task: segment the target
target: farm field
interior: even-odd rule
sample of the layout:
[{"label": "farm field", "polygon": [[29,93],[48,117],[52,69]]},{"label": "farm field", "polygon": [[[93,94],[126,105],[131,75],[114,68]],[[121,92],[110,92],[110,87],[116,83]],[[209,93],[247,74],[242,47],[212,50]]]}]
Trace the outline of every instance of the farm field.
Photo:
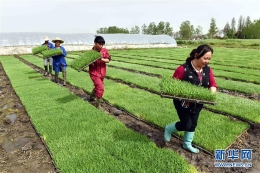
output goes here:
[{"label": "farm field", "polygon": [[[260,69],[258,65],[260,61],[259,50],[248,50],[221,48],[215,48],[211,64],[219,89],[216,100],[217,106],[205,105],[201,113],[195,137],[194,144],[202,150],[198,155],[192,154],[180,148],[182,133],[176,133],[169,144],[163,144],[163,129],[166,124],[178,120],[178,118],[171,99],[161,98],[159,84],[162,76],[171,76],[177,67],[184,62],[191,50],[189,47],[180,49],[147,49],[109,50],[112,60],[107,67],[107,75],[105,81],[105,87],[104,102],[101,110],[95,109],[87,99],[79,97],[79,93],[86,98],[94,87],[86,69],[80,73],[69,66],[74,60],[80,56],[83,52],[71,52],[67,54],[67,61],[68,65],[67,72],[67,80],[69,85],[65,87],[54,84],[50,78],[42,77],[43,61],[40,57],[34,55],[0,56],[0,61],[16,93],[21,101],[33,124],[50,151],[56,167],[62,172],[85,172],[89,170],[96,172],[104,170],[115,172],[121,171],[126,172],[167,172],[168,169],[172,172],[231,172],[238,171],[243,172],[252,171],[252,169],[240,168],[233,170],[229,168],[214,168],[214,149],[241,149],[245,148],[253,150],[253,167],[260,163],[260,138],[259,134],[260,118]],[[116,116],[111,115],[111,107],[121,112]],[[124,119],[129,116],[133,118],[131,127]],[[145,132],[141,130],[148,126]],[[97,162],[92,162],[94,157]]]}]

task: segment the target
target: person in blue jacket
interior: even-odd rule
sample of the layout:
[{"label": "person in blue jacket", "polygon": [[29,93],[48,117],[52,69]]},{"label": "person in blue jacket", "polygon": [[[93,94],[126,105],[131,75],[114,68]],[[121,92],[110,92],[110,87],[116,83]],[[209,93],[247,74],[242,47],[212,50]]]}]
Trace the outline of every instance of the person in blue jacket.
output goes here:
[{"label": "person in blue jacket", "polygon": [[63,53],[59,55],[54,56],[52,57],[53,59],[53,69],[55,72],[55,82],[58,83],[58,78],[59,72],[62,72],[63,76],[63,85],[66,86],[66,70],[67,64],[65,59],[66,55],[66,51],[64,47],[59,45],[65,42],[58,37],[51,41],[56,44],[55,45],[54,49],[61,49]]},{"label": "person in blue jacket", "polygon": [[[44,76],[48,76],[47,75],[51,76],[52,74],[52,69],[53,61],[52,57],[46,57],[48,58],[44,58],[44,67],[45,71]],[[51,49],[55,47],[54,46],[50,41],[49,43],[49,39],[48,36],[45,36],[44,41],[45,42],[41,45],[45,45],[49,48],[47,49]],[[49,69],[48,71],[48,67],[49,65]]]}]

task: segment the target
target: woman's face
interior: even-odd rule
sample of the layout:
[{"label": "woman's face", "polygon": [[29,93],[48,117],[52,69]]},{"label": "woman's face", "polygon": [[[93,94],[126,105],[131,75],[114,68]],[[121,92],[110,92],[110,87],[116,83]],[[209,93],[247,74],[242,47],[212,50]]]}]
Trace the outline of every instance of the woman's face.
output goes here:
[{"label": "woman's face", "polygon": [[60,41],[56,41],[55,43],[55,47],[60,47]]},{"label": "woman's face", "polygon": [[212,52],[209,52],[205,53],[202,57],[198,59],[199,65],[199,66],[204,67],[208,64],[209,64],[210,61],[212,56]]}]

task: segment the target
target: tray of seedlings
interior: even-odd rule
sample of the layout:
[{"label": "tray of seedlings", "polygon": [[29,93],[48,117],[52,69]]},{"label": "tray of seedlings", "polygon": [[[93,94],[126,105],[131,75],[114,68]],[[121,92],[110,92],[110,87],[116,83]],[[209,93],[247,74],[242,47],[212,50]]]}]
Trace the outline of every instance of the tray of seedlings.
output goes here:
[{"label": "tray of seedlings", "polygon": [[79,57],[72,61],[71,66],[73,68],[79,72],[86,68],[88,66],[100,58],[101,58],[101,56],[99,52],[92,50],[88,51],[85,51],[83,55],[82,53]]},{"label": "tray of seedlings", "polygon": [[34,55],[37,54],[41,53],[43,51],[48,50],[48,47],[46,45],[42,45],[40,46],[39,46],[32,48],[32,52]]},{"label": "tray of seedlings", "polygon": [[162,98],[168,98],[183,101],[192,102],[202,104],[207,104],[216,105],[216,94],[211,93],[211,91],[207,89],[200,86],[193,85],[188,82],[184,81],[177,80],[170,77],[163,77],[160,83],[160,88],[161,92],[160,95]]},{"label": "tray of seedlings", "polygon": [[63,54],[62,50],[59,48],[54,48],[56,49],[51,49],[45,50],[41,52],[43,56],[43,58],[51,57],[54,56]]}]

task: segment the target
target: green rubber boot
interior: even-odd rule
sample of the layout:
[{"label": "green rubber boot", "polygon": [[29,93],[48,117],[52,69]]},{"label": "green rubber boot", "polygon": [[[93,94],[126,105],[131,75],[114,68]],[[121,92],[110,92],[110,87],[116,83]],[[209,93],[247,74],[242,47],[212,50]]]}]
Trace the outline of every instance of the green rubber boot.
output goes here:
[{"label": "green rubber boot", "polygon": [[194,136],[194,132],[189,132],[185,131],[183,139],[184,141],[183,148],[188,150],[193,153],[197,153],[195,154],[199,153],[199,150],[196,148],[192,147],[192,144],[191,144],[193,140]]},{"label": "green rubber boot", "polygon": [[59,73],[55,73],[55,77],[54,75],[55,78],[54,79],[55,83],[58,83],[58,77]]},{"label": "green rubber boot", "polygon": [[44,76],[47,76],[48,72],[48,66],[44,66],[45,72],[44,71]]},{"label": "green rubber boot", "polygon": [[100,109],[101,107],[101,98],[97,98],[95,102],[95,107]]},{"label": "green rubber boot", "polygon": [[63,77],[63,86],[66,86],[66,71],[64,70],[62,71]]},{"label": "green rubber boot", "polygon": [[169,142],[171,137],[171,134],[178,131],[175,126],[176,123],[173,123],[165,126],[164,137],[165,141]]},{"label": "green rubber boot", "polygon": [[49,77],[53,76],[52,75],[52,65],[49,65]]}]

